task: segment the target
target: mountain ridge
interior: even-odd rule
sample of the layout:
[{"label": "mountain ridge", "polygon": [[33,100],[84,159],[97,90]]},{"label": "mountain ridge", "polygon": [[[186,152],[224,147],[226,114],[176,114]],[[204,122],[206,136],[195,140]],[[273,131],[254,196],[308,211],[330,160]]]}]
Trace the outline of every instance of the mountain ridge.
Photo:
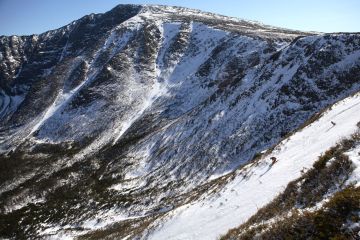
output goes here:
[{"label": "mountain ridge", "polygon": [[[141,14],[141,8],[120,6],[103,15],[89,15],[63,28],[48,32],[36,39],[24,41],[20,38],[0,38],[0,150],[0,185],[1,219],[5,220],[0,236],[11,237],[29,236],[34,238],[67,233],[74,237],[108,226],[115,222],[126,223],[130,219],[156,218],[199,196],[199,192],[208,192],[214,181],[244,165],[256,155],[274,146],[284,137],[309,121],[314,114],[360,90],[358,74],[360,67],[360,34],[327,34],[302,36],[299,32],[267,27],[244,21],[234,21],[193,10],[151,6]],[[18,219],[26,219],[22,225]]]},{"label": "mountain ridge", "polygon": [[260,26],[264,26],[268,28],[280,29],[291,32],[296,32],[310,34],[325,34],[317,31],[307,31],[295,30],[276,26],[268,25],[260,21],[246,19],[239,17],[230,17],[222,14],[211,12],[203,11],[199,9],[195,9],[179,6],[174,6],[154,4],[119,4],[107,12],[103,13],[90,13],[61,27],[44,31],[43,33],[35,34],[23,35],[19,34],[7,35],[0,35],[0,37],[28,37],[37,36],[53,32],[59,31],[84,19],[96,17],[100,17],[109,12],[117,11],[117,9],[128,8],[138,9],[139,10],[138,14],[143,13],[147,11],[150,12],[156,10],[165,12],[168,8],[168,10],[179,11],[178,13],[182,11],[186,11],[196,13],[200,13],[208,16],[236,21],[237,22],[244,22],[253,23]]}]

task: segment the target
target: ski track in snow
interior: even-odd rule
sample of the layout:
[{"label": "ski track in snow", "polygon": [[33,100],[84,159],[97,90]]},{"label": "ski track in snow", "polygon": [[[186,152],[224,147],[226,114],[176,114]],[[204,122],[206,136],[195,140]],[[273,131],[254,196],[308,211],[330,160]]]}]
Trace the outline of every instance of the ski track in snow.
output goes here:
[{"label": "ski track in snow", "polygon": [[[321,118],[290,137],[279,144],[271,155],[266,156],[261,159],[262,164],[251,168],[247,166],[244,168],[250,170],[250,175],[248,179],[244,179],[240,174],[220,192],[218,197],[213,196],[190,204],[185,205],[169,213],[165,222],[159,222],[159,227],[150,235],[149,239],[159,240],[164,239],[164,240],[217,239],[220,235],[224,234],[230,229],[238,226],[243,223],[259,209],[268,203],[279,193],[284,190],[289,182],[301,176],[301,170],[304,168],[311,168],[313,163],[317,160],[320,155],[334,145],[343,138],[347,137],[357,129],[356,125],[360,120],[359,111],[360,113],[360,95],[358,94],[341,101],[333,106],[331,110],[326,112]],[[353,180],[359,180],[360,173],[358,166],[352,177]],[[271,167],[270,156],[274,156],[279,160]],[[331,125],[331,121],[335,122],[336,126],[329,131],[328,130]]]}]

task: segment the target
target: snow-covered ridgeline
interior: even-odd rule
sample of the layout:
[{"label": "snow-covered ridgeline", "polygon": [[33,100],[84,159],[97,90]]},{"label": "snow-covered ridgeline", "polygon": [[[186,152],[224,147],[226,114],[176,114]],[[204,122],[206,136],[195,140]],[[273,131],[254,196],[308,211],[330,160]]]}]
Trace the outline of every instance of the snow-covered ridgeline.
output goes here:
[{"label": "snow-covered ridgeline", "polygon": [[[357,128],[356,124],[360,121],[359,113],[360,109],[360,94],[347,98],[334,105],[331,109],[324,113],[321,118],[290,137],[281,142],[270,155],[267,155],[262,158],[259,165],[252,167],[249,165],[244,167],[248,177],[246,179],[241,175],[237,176],[232,182],[228,183],[218,196],[211,196],[193,203],[185,205],[168,213],[165,218],[157,222],[158,225],[154,232],[150,235],[150,239],[215,239],[221,235],[226,233],[229,229],[237,226],[243,223],[259,209],[268,203],[279,193],[286,187],[289,182],[301,176],[301,170],[305,168],[310,168],[320,155],[333,146],[340,140],[347,137],[353,133]],[[271,165],[270,157],[275,156],[278,160],[274,165]],[[358,167],[353,173],[358,174]],[[356,180],[359,176],[351,177]],[[332,121],[336,124],[335,126],[330,122]]]}]

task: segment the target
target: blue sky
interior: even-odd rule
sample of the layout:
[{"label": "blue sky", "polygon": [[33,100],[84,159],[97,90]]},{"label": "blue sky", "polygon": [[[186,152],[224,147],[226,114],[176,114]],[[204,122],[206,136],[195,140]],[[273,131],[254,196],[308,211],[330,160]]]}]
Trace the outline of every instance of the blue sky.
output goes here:
[{"label": "blue sky", "polygon": [[89,13],[101,13],[109,10],[118,4],[132,3],[133,4],[154,4],[171,5],[189,7],[241,18],[260,21],[266,24],[299,30],[303,30],[327,32],[360,32],[360,0],[251,0],[139,0],[127,1],[115,0],[0,0],[0,35],[22,35],[26,34],[39,33],[60,27]]}]

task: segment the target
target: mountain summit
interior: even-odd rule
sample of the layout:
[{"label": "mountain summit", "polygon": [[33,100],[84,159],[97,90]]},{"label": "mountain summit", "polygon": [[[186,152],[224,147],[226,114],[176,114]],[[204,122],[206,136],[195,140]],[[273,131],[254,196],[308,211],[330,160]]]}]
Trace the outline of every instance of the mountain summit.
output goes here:
[{"label": "mountain summit", "polygon": [[[119,5],[107,13],[88,15],[61,28],[38,35],[0,36],[0,237],[32,239],[36,238],[133,239],[213,239],[248,220],[257,210],[270,202],[290,182],[302,176],[300,170],[309,169],[318,157],[342,138],[346,138],[357,129],[360,82],[360,33],[315,34],[273,27],[254,22],[184,8],[163,6]],[[319,196],[331,196],[348,186],[345,181],[318,192]],[[328,176],[356,178],[357,167],[350,171]],[[353,138],[353,146],[340,151],[354,154],[359,139]],[[267,162],[273,154],[280,161],[271,168]],[[227,191],[244,189],[239,200]],[[249,190],[257,188],[272,194],[257,195]],[[262,174],[275,184],[262,184]],[[294,135],[302,137],[299,141],[291,142]],[[188,221],[186,216],[194,216],[195,223]],[[193,208],[202,204],[211,209]],[[259,201],[255,209],[251,201]],[[286,153],[278,158],[277,151]],[[235,211],[246,207],[249,211]],[[285,146],[293,151],[286,152]]]}]

